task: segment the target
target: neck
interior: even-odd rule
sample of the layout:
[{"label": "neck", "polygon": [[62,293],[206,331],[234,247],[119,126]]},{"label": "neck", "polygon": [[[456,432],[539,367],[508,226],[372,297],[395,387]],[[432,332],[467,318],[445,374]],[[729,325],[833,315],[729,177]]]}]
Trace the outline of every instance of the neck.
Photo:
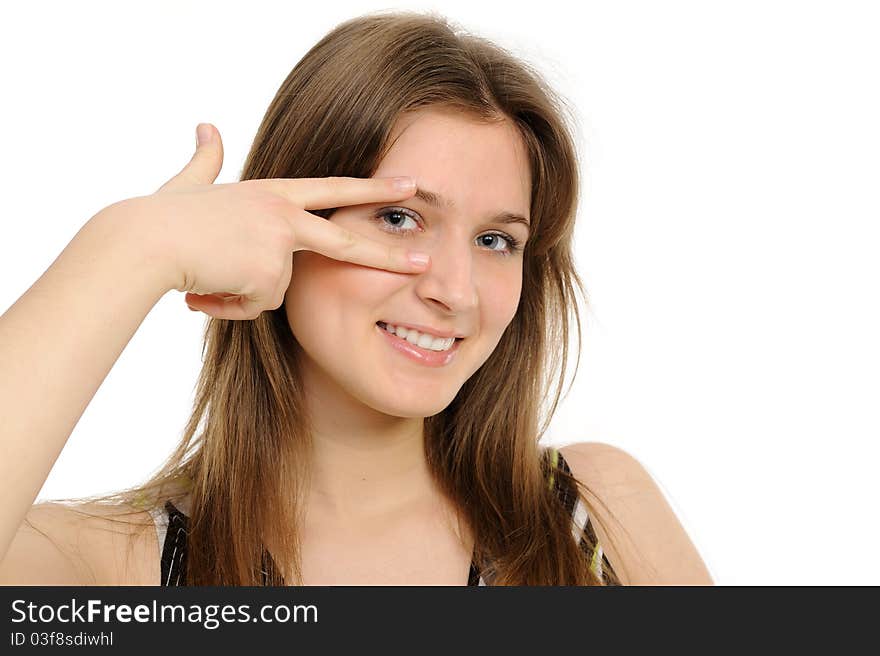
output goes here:
[{"label": "neck", "polygon": [[436,485],[428,469],[424,447],[424,421],[422,417],[411,418],[390,416],[367,406],[334,385],[332,390],[312,378],[305,387],[312,441],[309,492],[309,504],[325,517],[343,521],[375,517],[400,510],[439,497]]}]

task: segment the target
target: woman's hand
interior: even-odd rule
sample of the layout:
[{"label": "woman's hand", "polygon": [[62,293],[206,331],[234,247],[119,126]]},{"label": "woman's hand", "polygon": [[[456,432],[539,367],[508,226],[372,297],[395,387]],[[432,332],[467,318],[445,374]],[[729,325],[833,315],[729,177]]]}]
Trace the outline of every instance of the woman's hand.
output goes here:
[{"label": "woman's hand", "polygon": [[308,249],[339,260],[406,273],[422,272],[427,265],[427,256],[421,264],[409,259],[407,249],[384,245],[347,230],[307,211],[368,203],[404,200],[415,192],[415,181],[410,178],[354,178],[342,177],[250,180],[226,184],[213,184],[222,166],[223,148],[219,133],[209,124],[200,124],[199,130],[205,132],[190,163],[152,195],[136,199],[151,230],[158,230],[160,247],[168,265],[172,288],[185,292],[187,305],[219,319],[256,319],[263,311],[280,307],[290,283],[293,251]]}]

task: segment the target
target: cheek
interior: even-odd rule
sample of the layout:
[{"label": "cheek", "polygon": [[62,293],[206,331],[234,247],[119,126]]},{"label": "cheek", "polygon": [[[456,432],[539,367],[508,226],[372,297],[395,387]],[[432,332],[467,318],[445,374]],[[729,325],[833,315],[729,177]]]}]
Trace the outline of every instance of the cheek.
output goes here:
[{"label": "cheek", "polygon": [[314,302],[320,302],[322,298],[326,298],[329,293],[332,297],[335,273],[332,264],[332,260],[310,251],[297,251],[293,256],[291,279],[285,297],[285,302],[290,306],[302,306]]},{"label": "cheek", "polygon": [[367,310],[377,307],[379,300],[387,295],[394,276],[381,270],[360,266],[326,257],[310,251],[297,251],[293,256],[291,281],[285,296],[285,307],[292,332],[297,338],[313,332],[342,332],[360,322],[368,321],[371,317]]},{"label": "cheek", "polygon": [[318,317],[325,314],[321,299],[332,298],[332,291],[328,282],[326,267],[315,254],[307,251],[299,251],[293,254],[292,274],[289,286],[285,294],[284,306],[292,334],[302,344],[310,342],[312,333],[318,328],[313,321],[309,321],[309,308],[314,308]]},{"label": "cheek", "polygon": [[519,305],[522,282],[521,276],[518,271],[516,275],[492,277],[481,286],[480,296],[484,319],[495,331],[502,332],[514,318]]}]

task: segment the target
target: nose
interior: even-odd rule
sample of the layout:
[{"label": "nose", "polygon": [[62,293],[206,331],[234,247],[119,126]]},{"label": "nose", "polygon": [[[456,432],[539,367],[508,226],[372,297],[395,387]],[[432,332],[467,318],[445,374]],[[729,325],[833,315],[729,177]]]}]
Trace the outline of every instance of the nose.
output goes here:
[{"label": "nose", "polygon": [[446,239],[437,239],[429,250],[431,262],[427,270],[417,276],[416,291],[424,301],[449,314],[462,314],[476,307],[478,298],[474,275],[474,248],[455,230],[455,236],[451,235]]}]

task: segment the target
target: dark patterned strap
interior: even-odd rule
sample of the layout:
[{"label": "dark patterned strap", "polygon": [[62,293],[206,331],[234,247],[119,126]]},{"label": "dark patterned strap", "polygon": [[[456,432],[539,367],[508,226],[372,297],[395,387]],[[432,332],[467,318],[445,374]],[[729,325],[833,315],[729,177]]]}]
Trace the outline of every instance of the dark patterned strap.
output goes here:
[{"label": "dark patterned strap", "polygon": [[580,496],[575,485],[569,479],[554,475],[557,469],[567,474],[572,475],[571,469],[562,454],[558,449],[551,447],[546,452],[552,466],[550,470],[550,485],[555,487],[557,493],[573,522],[573,534],[582,550],[591,560],[591,569],[597,577],[608,585],[613,584],[607,573],[613,571],[601,545],[600,545],[584,501]]},{"label": "dark patterned strap", "polygon": [[[183,513],[169,500],[164,506],[168,516],[168,524],[161,559],[161,586],[187,586],[187,557],[188,517]],[[269,585],[272,578],[269,573],[274,571],[276,565],[268,552],[264,550],[262,562],[262,582],[264,586]],[[279,585],[284,585],[282,576],[276,575],[280,581]]]},{"label": "dark patterned strap", "polygon": [[468,581],[467,586],[479,586],[480,578],[480,573],[473,560],[471,562]]},{"label": "dark patterned strap", "polygon": [[168,514],[168,524],[161,559],[161,586],[177,586],[186,584],[186,550],[188,530],[187,517],[172,504],[170,500],[165,503],[165,509]]},{"label": "dark patterned strap", "polygon": [[[563,506],[572,519],[572,533],[581,549],[590,560],[590,566],[594,574],[607,585],[614,585],[614,580],[607,574],[613,572],[611,565],[604,553],[593,527],[586,505],[578,492],[576,485],[568,478],[556,474],[557,470],[573,476],[571,469],[560,451],[554,447],[545,447],[543,454],[548,475],[548,487],[554,490]],[[480,573],[472,562],[468,586],[481,584]]]}]

